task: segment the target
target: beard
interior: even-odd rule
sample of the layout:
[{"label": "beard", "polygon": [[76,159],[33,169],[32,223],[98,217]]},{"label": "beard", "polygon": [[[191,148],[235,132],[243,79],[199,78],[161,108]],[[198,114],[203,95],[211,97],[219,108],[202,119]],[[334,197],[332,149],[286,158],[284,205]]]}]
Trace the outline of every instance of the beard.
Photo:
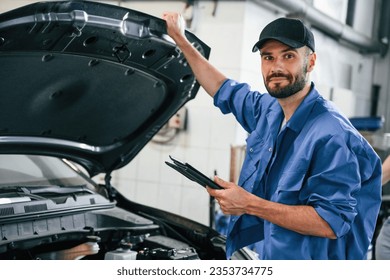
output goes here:
[{"label": "beard", "polygon": [[[275,98],[282,99],[289,97],[295,94],[300,91],[305,87],[306,83],[306,76],[307,72],[306,67],[303,67],[302,72],[295,75],[295,77],[294,78],[291,74],[275,73],[270,75],[265,79],[264,83],[267,90],[270,95]],[[285,86],[281,86],[280,83],[275,83],[275,85],[273,89],[271,89],[268,85],[270,81],[270,79],[276,77],[283,77],[287,79],[289,83],[289,84]],[[295,78],[295,83],[294,81],[293,83],[294,79]]]}]

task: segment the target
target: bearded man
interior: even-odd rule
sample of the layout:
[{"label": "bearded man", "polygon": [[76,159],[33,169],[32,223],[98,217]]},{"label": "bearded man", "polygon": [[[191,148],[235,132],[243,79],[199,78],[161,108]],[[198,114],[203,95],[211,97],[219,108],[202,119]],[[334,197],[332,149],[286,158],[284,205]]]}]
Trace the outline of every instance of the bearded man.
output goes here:
[{"label": "bearded man", "polygon": [[241,171],[238,185],[215,177],[215,182],[222,186],[223,190],[207,189],[208,193],[216,199],[224,213],[230,215],[227,237],[226,254],[228,259],[239,248],[260,242],[260,259],[365,259],[372,239],[381,202],[381,160],[369,144],[336,107],[320,95],[310,77],[316,62],[314,34],[301,20],[289,18],[279,18],[267,25],[262,31],[252,50],[260,53],[262,75],[267,93],[252,91],[249,85],[229,79],[200,55],[184,36],[180,14],[168,12],[163,15],[167,25],[168,34],[182,51],[200,84],[213,99],[214,104],[225,114],[232,113],[244,129],[248,132],[246,156]]}]

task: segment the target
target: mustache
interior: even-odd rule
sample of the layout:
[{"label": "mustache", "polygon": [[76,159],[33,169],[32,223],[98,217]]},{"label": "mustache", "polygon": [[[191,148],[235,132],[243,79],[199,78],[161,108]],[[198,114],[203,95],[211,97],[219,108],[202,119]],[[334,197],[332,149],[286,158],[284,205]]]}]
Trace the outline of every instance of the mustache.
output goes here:
[{"label": "mustache", "polygon": [[278,72],[276,73],[274,73],[266,77],[266,81],[269,82],[270,80],[270,79],[279,77],[283,77],[289,80],[291,80],[292,76],[291,78],[291,75]]}]

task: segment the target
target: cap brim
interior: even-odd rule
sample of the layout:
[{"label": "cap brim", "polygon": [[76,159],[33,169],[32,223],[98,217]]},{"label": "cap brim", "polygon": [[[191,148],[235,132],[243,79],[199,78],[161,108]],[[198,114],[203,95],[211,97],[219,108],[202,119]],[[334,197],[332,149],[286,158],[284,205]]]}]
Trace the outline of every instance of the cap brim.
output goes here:
[{"label": "cap brim", "polygon": [[304,46],[304,44],[300,42],[286,38],[282,37],[268,37],[260,40],[253,46],[252,51],[252,52],[256,52],[260,50],[266,41],[271,40],[276,40],[290,47],[295,48],[300,48]]}]

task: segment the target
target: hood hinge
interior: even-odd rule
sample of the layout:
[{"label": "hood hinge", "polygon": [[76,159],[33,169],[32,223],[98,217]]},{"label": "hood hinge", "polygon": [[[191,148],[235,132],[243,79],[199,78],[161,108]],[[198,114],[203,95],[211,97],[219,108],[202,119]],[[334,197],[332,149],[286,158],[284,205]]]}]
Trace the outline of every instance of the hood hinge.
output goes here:
[{"label": "hood hinge", "polygon": [[111,172],[107,172],[109,173],[106,173],[104,180],[105,181],[105,185],[104,185],[107,192],[108,197],[110,201],[114,201],[116,196],[116,191],[111,184],[111,180],[112,176],[111,177]]}]

